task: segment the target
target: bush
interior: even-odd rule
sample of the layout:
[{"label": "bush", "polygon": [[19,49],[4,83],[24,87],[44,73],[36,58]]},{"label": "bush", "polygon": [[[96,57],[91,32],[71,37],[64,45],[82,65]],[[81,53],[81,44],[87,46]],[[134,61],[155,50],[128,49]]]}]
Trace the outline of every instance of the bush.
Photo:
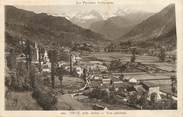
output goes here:
[{"label": "bush", "polygon": [[36,86],[33,91],[32,96],[32,97],[36,99],[38,104],[45,110],[54,110],[56,109],[55,105],[57,102],[57,98],[53,95],[51,90],[45,87],[41,86]]},{"label": "bush", "polygon": [[[30,72],[30,76],[28,78],[28,71],[25,64],[26,63],[20,62],[18,64],[17,62],[16,69],[17,70],[8,72],[10,73],[8,77],[7,76],[6,85],[8,85],[12,90],[19,91],[32,90],[32,86],[33,86],[36,75],[35,77],[35,68],[32,64]],[[8,74],[7,72],[6,74]]]},{"label": "bush", "polygon": [[163,100],[153,103],[148,102],[145,104],[143,106],[144,109],[155,110],[167,110],[171,109],[169,110],[176,109],[177,109],[177,102],[174,100]]}]

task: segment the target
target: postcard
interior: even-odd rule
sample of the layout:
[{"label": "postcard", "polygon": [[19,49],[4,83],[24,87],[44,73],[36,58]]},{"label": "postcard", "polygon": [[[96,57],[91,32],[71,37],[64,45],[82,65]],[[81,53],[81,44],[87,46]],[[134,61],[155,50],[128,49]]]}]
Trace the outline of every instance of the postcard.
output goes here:
[{"label": "postcard", "polygon": [[58,116],[62,117],[69,116],[95,116],[136,117],[151,117],[155,116],[162,117],[181,117],[183,114],[183,78],[183,49],[182,44],[183,32],[183,2],[180,0],[81,0],[16,0],[2,0],[0,3],[1,7],[0,18],[0,36],[1,60],[0,64],[2,69],[1,76],[1,95],[0,100],[1,106],[0,117],[19,116]]}]

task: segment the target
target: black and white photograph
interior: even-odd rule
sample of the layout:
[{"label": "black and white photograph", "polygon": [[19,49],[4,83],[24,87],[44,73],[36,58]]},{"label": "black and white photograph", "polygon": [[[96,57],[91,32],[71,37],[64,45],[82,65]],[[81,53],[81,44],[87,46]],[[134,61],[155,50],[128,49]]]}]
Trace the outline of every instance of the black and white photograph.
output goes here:
[{"label": "black and white photograph", "polygon": [[165,2],[165,4],[151,4],[147,2],[143,4],[116,4],[112,2],[96,2],[78,1],[73,5],[4,5],[4,12],[5,17],[4,22],[4,33],[5,37],[4,42],[4,58],[5,62],[4,71],[4,82],[5,92],[4,107],[6,111],[29,110],[63,110],[67,111],[72,110],[177,110],[178,106],[177,69],[177,38],[176,15],[176,7],[175,3],[169,2]]}]

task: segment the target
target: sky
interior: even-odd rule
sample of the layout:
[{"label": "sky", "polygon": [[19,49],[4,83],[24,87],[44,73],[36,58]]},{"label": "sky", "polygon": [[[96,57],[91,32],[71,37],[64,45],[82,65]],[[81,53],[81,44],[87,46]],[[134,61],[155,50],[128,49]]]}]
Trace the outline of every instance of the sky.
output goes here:
[{"label": "sky", "polygon": [[128,12],[139,11],[151,12],[155,13],[158,12],[169,4],[174,3],[173,0],[153,0],[155,1],[147,0],[137,0],[140,2],[130,2],[132,0],[129,0],[129,2],[117,2],[119,0],[115,0],[117,1],[110,4],[99,4],[95,2],[94,4],[84,4],[80,1],[79,0],[80,4],[77,4],[76,2],[73,4],[57,5],[53,4],[55,5],[21,5],[15,6],[15,7],[26,10],[32,11],[38,13],[46,13],[50,15],[59,16],[65,16],[72,17],[76,15],[77,13],[81,13],[88,12],[92,10],[96,10],[97,11],[105,17],[110,17],[114,15],[114,13],[120,9],[121,9]]}]

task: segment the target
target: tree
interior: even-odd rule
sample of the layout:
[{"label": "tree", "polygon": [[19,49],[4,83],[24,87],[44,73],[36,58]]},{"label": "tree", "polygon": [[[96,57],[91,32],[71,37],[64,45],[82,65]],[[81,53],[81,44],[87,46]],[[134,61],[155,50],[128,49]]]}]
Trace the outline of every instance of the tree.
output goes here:
[{"label": "tree", "polygon": [[165,61],[166,54],[165,53],[165,49],[164,48],[160,48],[159,59],[161,62]]},{"label": "tree", "polygon": [[173,93],[176,93],[177,92],[176,85],[177,81],[175,76],[171,76],[171,89]]},{"label": "tree", "polygon": [[134,92],[130,95],[129,96],[129,104],[134,105],[136,105],[138,101],[137,98],[137,94],[138,93]]},{"label": "tree", "polygon": [[7,56],[7,65],[10,70],[14,70],[16,67],[16,57],[14,49],[10,49],[10,54],[11,55]]},{"label": "tree", "polygon": [[50,60],[51,64],[51,74],[52,88],[56,87],[55,86],[55,69],[57,61],[57,51],[55,50],[49,50],[48,52],[48,56]]},{"label": "tree", "polygon": [[72,74],[73,68],[73,61],[72,58],[73,60],[72,56],[73,56],[71,52],[70,53],[70,74]]},{"label": "tree", "polygon": [[125,42],[120,42],[119,46],[121,47],[119,48],[130,48],[132,45],[133,44],[129,41]]},{"label": "tree", "polygon": [[72,50],[74,51],[78,51],[80,48],[80,44],[76,42],[73,44],[71,45],[73,45]]},{"label": "tree", "polygon": [[147,92],[144,92],[141,96],[138,102],[141,108],[141,109],[145,108],[148,102],[147,101],[147,95],[148,97]]},{"label": "tree", "polygon": [[110,52],[114,51],[115,47],[116,46],[112,43],[110,43],[105,49],[109,52]]},{"label": "tree", "polygon": [[131,58],[131,62],[135,62],[136,58],[135,53],[136,55],[136,48],[131,48],[131,52],[132,54]]},{"label": "tree", "polygon": [[30,78],[31,62],[32,60],[32,51],[31,42],[28,40],[26,40],[25,46],[26,44],[25,48],[24,53],[26,57],[26,60],[27,72],[28,70],[27,75],[28,76],[25,80],[25,82],[27,82],[27,78]]},{"label": "tree", "polygon": [[151,104],[155,104],[153,103],[157,102],[157,95],[158,97],[157,93],[152,93],[150,97],[151,103]]},{"label": "tree", "polygon": [[122,82],[124,79],[124,74],[121,74],[119,78]]},{"label": "tree", "polygon": [[121,73],[122,73],[127,70],[127,66],[122,64],[121,63],[120,69]]},{"label": "tree", "polygon": [[24,53],[26,57],[27,68],[28,70],[31,63],[32,59],[31,45],[29,40],[26,41],[26,46],[24,52]]},{"label": "tree", "polygon": [[59,67],[57,69],[57,74],[60,81],[60,83],[61,93],[63,90],[62,83],[64,74],[64,70],[63,66]]},{"label": "tree", "polygon": [[117,71],[122,70],[122,64],[119,58],[118,60],[114,60],[110,62],[109,70],[112,71]]}]

